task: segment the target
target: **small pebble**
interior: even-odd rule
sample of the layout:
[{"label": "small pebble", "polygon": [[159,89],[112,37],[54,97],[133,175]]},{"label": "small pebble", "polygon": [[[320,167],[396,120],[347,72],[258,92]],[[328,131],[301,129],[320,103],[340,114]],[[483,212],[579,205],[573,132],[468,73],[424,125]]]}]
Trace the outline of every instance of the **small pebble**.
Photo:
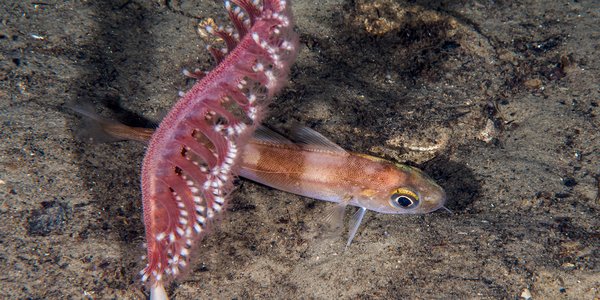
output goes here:
[{"label": "small pebble", "polygon": [[525,87],[526,87],[530,89],[537,89],[541,88],[542,84],[542,82],[541,80],[536,78],[537,79],[531,79],[527,80],[523,83]]}]

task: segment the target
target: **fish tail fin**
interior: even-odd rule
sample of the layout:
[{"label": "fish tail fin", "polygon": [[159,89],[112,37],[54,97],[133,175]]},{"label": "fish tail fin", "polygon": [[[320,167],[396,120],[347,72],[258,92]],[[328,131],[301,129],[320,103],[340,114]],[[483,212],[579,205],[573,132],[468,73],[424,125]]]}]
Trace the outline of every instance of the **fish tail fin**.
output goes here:
[{"label": "fish tail fin", "polygon": [[114,120],[102,117],[96,113],[93,106],[88,102],[82,102],[80,103],[71,103],[66,105],[66,107],[82,117],[83,125],[76,131],[76,135],[82,140],[97,143],[102,143],[126,140],[133,140],[143,142],[147,142],[155,130],[150,128],[131,127]]}]

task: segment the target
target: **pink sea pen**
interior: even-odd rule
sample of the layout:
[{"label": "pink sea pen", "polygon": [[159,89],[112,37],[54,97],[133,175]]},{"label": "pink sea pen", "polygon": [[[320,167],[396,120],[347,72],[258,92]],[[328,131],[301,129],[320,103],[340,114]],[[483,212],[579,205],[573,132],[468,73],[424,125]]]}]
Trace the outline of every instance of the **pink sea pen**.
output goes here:
[{"label": "pink sea pen", "polygon": [[203,77],[198,72],[186,74],[200,79],[175,105],[162,121],[151,139],[143,161],[142,174],[142,188],[148,264],[141,273],[142,280],[149,282],[152,298],[166,298],[164,286],[185,270],[193,247],[204,234],[211,220],[226,207],[240,150],[259,124],[268,102],[287,82],[289,70],[295,59],[298,46],[297,36],[294,30],[289,0],[275,0],[253,1],[247,0],[224,1],[234,29],[206,26],[205,31],[225,41],[226,49],[208,47],[219,65]]}]

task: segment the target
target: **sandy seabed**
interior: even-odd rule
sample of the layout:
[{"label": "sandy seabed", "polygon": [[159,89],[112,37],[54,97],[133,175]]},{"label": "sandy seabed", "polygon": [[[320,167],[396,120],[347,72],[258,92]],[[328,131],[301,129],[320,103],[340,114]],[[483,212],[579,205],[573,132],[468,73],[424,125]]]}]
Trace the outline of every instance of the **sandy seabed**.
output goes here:
[{"label": "sandy seabed", "polygon": [[[338,1],[294,1],[293,6],[302,47],[288,86],[273,102],[266,124],[277,129],[299,123],[317,130],[346,149],[420,166],[447,190],[451,214],[441,211],[417,217],[368,213],[352,246],[344,252],[345,237],[325,238],[321,226],[329,203],[303,198],[240,179],[221,226],[198,248],[190,274],[168,288],[175,299],[510,299],[598,299],[600,295],[600,161],[600,4],[596,1]],[[225,12],[218,1],[1,1],[0,13],[0,299],[142,299],[147,296],[136,275],[143,267],[143,230],[139,178],[144,145],[132,142],[91,144],[76,138],[81,121],[63,106],[76,101],[92,102],[101,114],[138,126],[151,126],[176,100],[177,91],[189,88],[192,82],[181,75],[182,68],[209,70],[213,64],[195,27],[199,20],[211,17],[224,24]]]}]

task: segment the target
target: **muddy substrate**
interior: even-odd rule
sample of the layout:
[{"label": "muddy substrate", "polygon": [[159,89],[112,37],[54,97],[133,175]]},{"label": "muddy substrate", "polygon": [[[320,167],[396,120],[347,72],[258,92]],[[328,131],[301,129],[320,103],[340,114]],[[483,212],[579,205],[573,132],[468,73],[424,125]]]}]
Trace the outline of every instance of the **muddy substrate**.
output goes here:
[{"label": "muddy substrate", "polygon": [[[597,299],[600,295],[600,230],[599,209],[600,143],[599,72],[600,8],[596,1],[326,1],[294,1],[293,5],[302,47],[288,87],[274,100],[266,124],[282,130],[298,122],[314,129],[349,150],[371,154],[422,167],[448,191],[450,213],[441,211],[422,216],[381,215],[369,212],[349,250],[343,251],[345,237],[330,238],[322,234],[323,217],[331,204],[291,195],[240,179],[220,226],[199,246],[189,275],[168,287],[175,299],[294,299],[405,299],[513,299],[530,295],[535,299]],[[209,16],[222,23],[226,13],[216,1],[133,1],[56,1],[37,2],[5,1],[0,10],[0,239],[0,297],[14,299],[144,298],[146,292],[136,276],[144,265],[139,177],[144,145],[132,142],[92,144],[77,139],[79,119],[64,108],[65,103],[88,100],[104,115],[138,126],[152,126],[192,82],[180,74],[183,68],[211,69],[212,62],[194,25]]]}]

